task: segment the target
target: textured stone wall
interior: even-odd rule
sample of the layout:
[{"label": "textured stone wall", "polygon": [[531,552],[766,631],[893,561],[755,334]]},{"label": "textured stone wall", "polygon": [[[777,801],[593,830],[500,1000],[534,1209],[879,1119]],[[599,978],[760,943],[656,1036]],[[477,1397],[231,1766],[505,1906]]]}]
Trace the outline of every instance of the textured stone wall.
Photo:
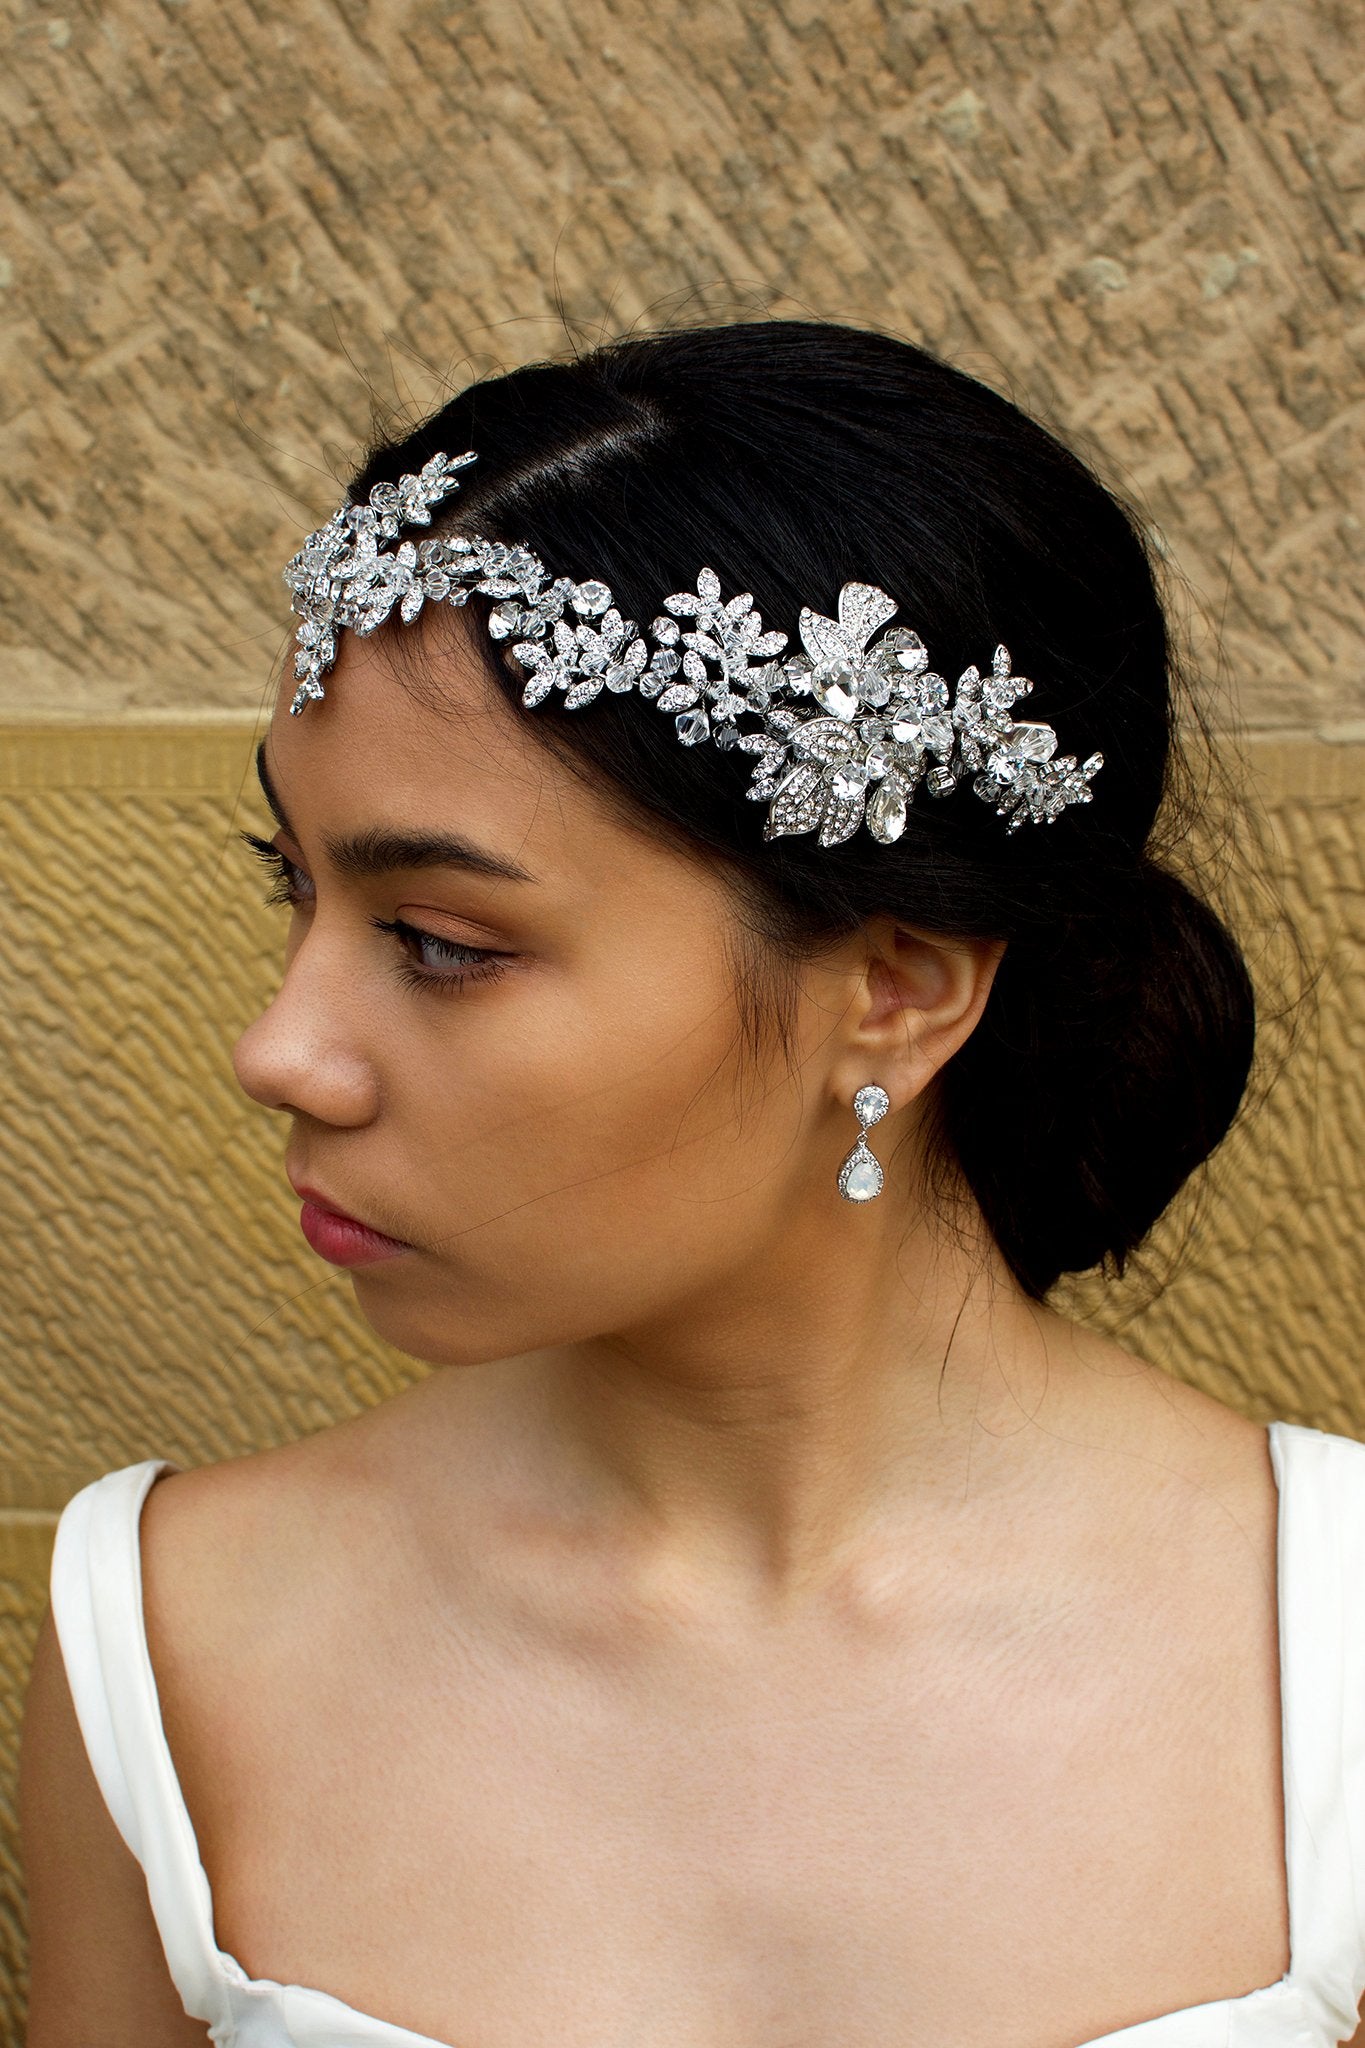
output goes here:
[{"label": "textured stone wall", "polygon": [[152,1452],[196,1462],[313,1428],[395,1388],[417,1367],[380,1347],[353,1310],[349,1283],[306,1253],[278,1164],[284,1133],[235,1090],[227,1049],[269,985],[279,940],[231,828],[261,818],[249,781],[249,728],[289,634],[278,568],[336,491],[376,406],[411,419],[470,377],[650,325],[775,314],[857,320],[925,343],[1041,414],[1137,501],[1158,535],[1216,721],[1247,729],[1294,909],[1322,975],[1316,1014],[1270,1094],[1159,1232],[1154,1264],[1187,1242],[1175,1283],[1143,1308],[1144,1277],[1072,1290],[1077,1308],[1252,1415],[1280,1414],[1365,1436],[1360,1246],[1365,1142],[1365,705],[1360,632],[1365,36],[1348,0],[880,0],[369,0],[298,0],[286,8],[188,0],[7,0],[0,37],[0,990],[0,1239],[7,1247],[0,1357],[0,2042],[21,2040],[22,1908],[12,1820],[14,1736],[55,1511],[89,1475]]},{"label": "textured stone wall", "polygon": [[0,65],[9,190],[0,204],[0,366],[13,537],[0,557],[1,711],[254,705],[282,630],[278,571],[305,520],[327,510],[375,396],[425,409],[469,375],[558,351],[643,322],[777,312],[862,320],[925,342],[1053,420],[1142,498],[1202,619],[1223,622],[1228,682],[1255,729],[1365,737],[1358,599],[1365,530],[1354,487],[1361,465],[1365,139],[1361,15],[1347,0],[880,0],[535,0],[311,0],[265,8],[194,0],[14,0],[8,66]]}]

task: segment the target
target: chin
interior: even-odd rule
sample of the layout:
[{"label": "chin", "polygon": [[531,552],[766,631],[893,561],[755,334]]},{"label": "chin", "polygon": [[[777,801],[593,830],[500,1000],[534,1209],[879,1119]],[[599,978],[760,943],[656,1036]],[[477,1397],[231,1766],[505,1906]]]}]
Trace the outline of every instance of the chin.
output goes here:
[{"label": "chin", "polygon": [[393,1349],[414,1360],[432,1366],[477,1365],[511,1355],[525,1348],[519,1329],[493,1319],[482,1322],[470,1312],[468,1302],[420,1300],[393,1283],[397,1276],[382,1265],[356,1270],[352,1275],[357,1306],[376,1335]]}]

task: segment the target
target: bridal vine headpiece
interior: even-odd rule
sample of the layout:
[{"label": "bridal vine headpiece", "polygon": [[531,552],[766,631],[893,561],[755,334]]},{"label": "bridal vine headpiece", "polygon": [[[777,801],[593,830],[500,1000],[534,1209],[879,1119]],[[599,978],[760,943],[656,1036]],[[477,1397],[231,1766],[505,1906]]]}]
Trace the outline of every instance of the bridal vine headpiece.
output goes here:
[{"label": "bridal vine headpiece", "polygon": [[947,796],[965,776],[1014,831],[1024,821],[1052,823],[1067,805],[1091,801],[1090,783],[1104,756],[1058,756],[1051,726],[1013,720],[1010,707],[1034,685],[1011,671],[1007,649],[997,645],[989,677],[968,666],[951,695],[915,631],[886,625],[898,608],[885,590],[857,581],[842,585],[834,619],[804,607],[798,622],[803,651],[779,662],[789,636],[764,629],[749,592],[722,603],[719,579],[708,566],[700,570],[695,591],[670,594],[645,635],[618,611],[606,583],[551,576],[529,548],[474,536],[387,545],[403,526],[429,525],[432,507],[459,487],[455,472],[477,459],[470,450],[459,457],[437,452],[419,471],[373,487],[366,505],[346,504],[307,539],[283,572],[299,614],[292,714],[324,694],[321,678],[334,662],[340,628],[368,635],[397,607],[401,621],[411,622],[429,599],[462,606],[473,590],[497,599],[487,623],[494,639],[506,640],[527,677],[521,702],[530,709],[559,689],[566,710],[586,705],[602,691],[638,693],[672,715],[682,744],[713,743],[754,756],[748,798],[770,800],[763,839],[815,830],[822,847],[846,841],[864,821],[875,840],[891,844],[904,830],[907,806],[921,780],[933,797]]}]

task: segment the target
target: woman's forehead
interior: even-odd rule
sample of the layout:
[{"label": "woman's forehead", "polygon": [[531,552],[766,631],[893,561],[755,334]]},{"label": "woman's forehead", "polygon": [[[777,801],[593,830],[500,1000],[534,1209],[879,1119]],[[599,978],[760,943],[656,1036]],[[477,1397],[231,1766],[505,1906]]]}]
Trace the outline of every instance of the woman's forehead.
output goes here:
[{"label": "woman's forehead", "polygon": [[542,885],[603,890],[609,881],[629,880],[632,887],[680,889],[691,866],[643,821],[634,828],[611,797],[595,793],[590,782],[537,737],[528,715],[503,696],[465,636],[451,635],[418,669],[404,650],[395,657],[384,633],[366,637],[346,632],[326,697],[301,720],[287,710],[292,686],[286,678],[264,748],[261,779],[281,799],[292,829],[331,840],[374,831],[453,831],[506,866],[519,868]]}]

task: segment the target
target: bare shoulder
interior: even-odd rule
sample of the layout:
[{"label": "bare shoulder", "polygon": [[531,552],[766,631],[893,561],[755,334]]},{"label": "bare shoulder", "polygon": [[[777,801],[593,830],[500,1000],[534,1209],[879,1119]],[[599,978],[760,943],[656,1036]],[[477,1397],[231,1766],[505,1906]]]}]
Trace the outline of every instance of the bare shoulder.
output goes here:
[{"label": "bare shoulder", "polygon": [[1068,1440],[1105,1455],[1095,1465],[1095,1478],[1106,1487],[1128,1475],[1139,1491],[1173,1508],[1184,1502],[1194,1511],[1225,1522],[1235,1541],[1239,1530],[1262,1546],[1275,1521],[1277,1494],[1266,1426],[1098,1330],[1058,1317],[1047,1318],[1048,1345],[1065,1364],[1048,1415]]},{"label": "bare shoulder", "polygon": [[1094,1416],[1117,1432],[1167,1438],[1171,1444],[1183,1441],[1215,1456],[1248,1451],[1264,1433],[1262,1425],[1153,1360],[1094,1327],[1049,1313],[1045,1318],[1048,1343],[1058,1345],[1073,1367],[1072,1384],[1081,1389]]},{"label": "bare shoulder", "polygon": [[351,1576],[379,1563],[393,1523],[396,1479],[393,1459],[385,1455],[389,1418],[365,1415],[295,1442],[225,1462],[162,1475],[147,1494],[141,1528],[144,1610],[154,1669],[172,1690],[178,1670],[221,1663],[225,1643],[247,1658],[277,1634],[287,1637],[307,1615],[316,1619],[331,1593],[339,1600],[352,1595]]},{"label": "bare shoulder", "polygon": [[154,1664],[201,1643],[256,1640],[263,1631],[323,1625],[330,1605],[353,1612],[361,1591],[381,1591],[404,1565],[404,1539],[418,1502],[437,1497],[453,1523],[466,1506],[472,1519],[482,1476],[489,1469],[485,1415],[497,1366],[484,1365],[476,1373],[434,1373],[358,1416],[286,1445],[208,1466],[162,1475],[146,1497],[141,1532],[144,1595]]}]

